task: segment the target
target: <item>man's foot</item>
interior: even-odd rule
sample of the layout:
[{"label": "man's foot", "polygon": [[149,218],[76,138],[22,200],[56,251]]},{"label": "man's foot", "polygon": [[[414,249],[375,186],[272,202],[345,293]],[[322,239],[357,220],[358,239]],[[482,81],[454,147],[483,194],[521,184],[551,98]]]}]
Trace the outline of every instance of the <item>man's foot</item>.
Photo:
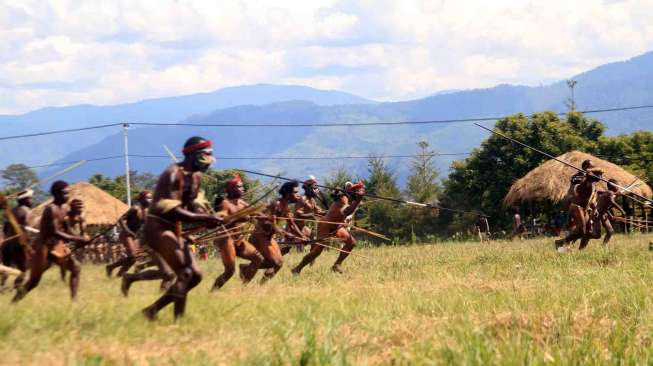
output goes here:
[{"label": "man's foot", "polygon": [[13,299],[12,299],[11,303],[16,303],[22,299],[26,294],[27,292],[23,286],[20,286],[20,287],[16,289],[16,293]]},{"label": "man's foot", "polygon": [[298,276],[300,275],[301,269],[298,267],[296,267],[292,269],[291,272],[293,275]]},{"label": "man's foot", "polygon": [[214,292],[220,289],[224,284],[224,283],[222,280],[222,276],[218,276],[215,281],[210,291],[210,292]]},{"label": "man's foot", "polygon": [[123,276],[122,278],[121,289],[122,294],[126,297],[128,296],[129,290],[132,282],[131,282],[127,276]]},{"label": "man's foot", "polygon": [[251,265],[243,263],[239,265],[239,276],[243,284],[244,284],[248,283],[251,279],[251,275],[249,267]]},{"label": "man's foot", "polygon": [[155,321],[156,319],[157,312],[156,311],[153,307],[148,307],[142,310],[142,314],[150,321]]},{"label": "man's foot", "polygon": [[334,264],[336,265],[333,265],[331,269],[332,269],[333,272],[337,273],[342,274],[344,273],[341,268],[339,264]]},{"label": "man's foot", "polygon": [[556,240],[555,241],[555,248],[556,250],[560,248],[561,247],[563,247],[565,242],[564,239],[558,239]]},{"label": "man's foot", "polygon": [[111,269],[110,265],[106,265],[105,268],[107,277],[110,278],[111,278],[112,274],[112,267]]}]

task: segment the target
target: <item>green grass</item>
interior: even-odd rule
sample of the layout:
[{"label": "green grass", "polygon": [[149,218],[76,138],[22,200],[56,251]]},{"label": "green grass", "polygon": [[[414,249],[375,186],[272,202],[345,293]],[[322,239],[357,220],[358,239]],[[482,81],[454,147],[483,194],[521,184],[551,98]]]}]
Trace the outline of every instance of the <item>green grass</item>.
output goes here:
[{"label": "green grass", "polygon": [[360,249],[370,260],[352,256],[344,265],[345,275],[335,275],[328,270],[336,255],[333,251],[325,252],[313,267],[307,267],[301,277],[292,277],[288,267],[298,263],[299,255],[291,254],[279,276],[265,286],[241,287],[235,277],[220,293],[209,293],[209,288],[222,266],[216,258],[202,263],[205,279],[190,295],[186,318],[174,324],[170,309],[166,309],[157,323],[148,323],[138,312],[158,296],[158,282],[135,284],[128,299],[119,295],[119,280],[104,278],[102,266],[84,265],[78,302],[70,302],[66,286],[58,279],[58,271],[50,269],[39,287],[17,306],[9,306],[10,294],[0,295],[0,363],[15,364],[113,365],[120,364],[182,365],[249,364],[283,365],[408,364],[653,364],[653,297],[649,284],[653,282],[648,245],[653,236],[616,236],[610,249],[604,249],[594,240],[586,251],[560,255],[554,252],[552,238],[519,242],[464,243]]}]

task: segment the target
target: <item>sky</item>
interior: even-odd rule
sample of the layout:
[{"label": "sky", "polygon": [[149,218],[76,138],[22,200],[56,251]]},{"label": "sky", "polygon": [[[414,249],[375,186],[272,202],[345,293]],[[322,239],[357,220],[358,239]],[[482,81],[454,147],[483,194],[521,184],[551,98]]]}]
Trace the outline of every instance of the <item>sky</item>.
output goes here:
[{"label": "sky", "polygon": [[365,1],[337,0],[287,1],[177,0],[126,1],[0,0],[0,114],[17,114],[44,107],[87,103],[101,105],[130,102],[151,98],[206,92],[224,87],[260,83],[297,84],[326,89],[337,89],[380,101],[420,98],[444,90],[490,87],[501,83],[539,85],[566,78],[605,63],[627,59],[653,49],[653,0],[556,0],[526,1],[504,0]]}]

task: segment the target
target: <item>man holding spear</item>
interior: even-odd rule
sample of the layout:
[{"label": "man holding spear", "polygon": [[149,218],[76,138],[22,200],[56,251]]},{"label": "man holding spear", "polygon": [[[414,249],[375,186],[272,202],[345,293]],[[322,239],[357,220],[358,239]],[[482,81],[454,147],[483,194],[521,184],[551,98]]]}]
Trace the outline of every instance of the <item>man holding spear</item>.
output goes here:
[{"label": "man holding spear", "polygon": [[[322,240],[334,236],[344,242],[345,244],[332,268],[335,273],[342,273],[341,264],[348,256],[354,248],[356,241],[349,231],[345,224],[346,218],[354,213],[360,204],[365,194],[365,190],[363,182],[348,186],[345,190],[335,191],[334,196],[335,202],[332,204],[327,212],[323,222],[318,222],[317,233],[317,240]],[[324,246],[318,242],[312,245],[309,253],[303,257],[300,263],[292,270],[293,274],[299,275],[303,268],[314,261],[324,250]],[[344,224],[335,224],[341,222]]]},{"label": "man holding spear", "polygon": [[[593,222],[591,236],[592,239],[599,239],[601,236],[601,226],[606,229],[606,233],[603,242],[604,246],[608,244],[614,232],[610,220],[611,216],[610,211],[613,207],[617,208],[625,218],[627,212],[616,202],[616,198],[619,194],[618,183],[615,179],[610,179],[607,185],[607,190],[599,192],[598,195],[596,206],[593,216]],[[581,241],[581,247],[583,244]]]},{"label": "man holding spear", "polygon": [[[316,218],[323,215],[327,212],[319,207],[316,201],[316,199],[321,192],[319,191],[318,182],[314,176],[310,176],[308,180],[303,183],[302,187],[304,191],[304,195],[300,199],[295,205],[294,218],[296,219],[291,222],[288,222],[287,230],[292,230],[291,225],[295,225],[297,230],[306,238],[310,238],[312,232],[311,227],[306,223],[309,221],[316,221]],[[292,245],[296,245],[299,251],[303,251],[303,246],[300,240],[297,244],[293,244],[281,249],[284,255],[288,253]]]},{"label": "man holding spear", "polygon": [[[255,275],[263,259],[261,254],[247,239],[247,234],[243,230],[250,217],[246,216],[227,224],[223,227],[227,232],[224,237],[215,240],[215,244],[219,250],[224,267],[223,273],[217,277],[211,291],[219,290],[233,275],[235,271],[236,257],[247,259],[250,263],[240,265],[240,276],[244,284],[248,283]],[[216,202],[215,209],[218,216],[225,218],[234,215],[250,206],[242,198],[245,193],[244,185],[239,174],[236,173],[233,178],[226,183],[226,198]]]},{"label": "man holding spear", "polygon": [[137,201],[119,220],[118,224],[121,229],[119,237],[120,242],[124,245],[126,256],[106,266],[107,277],[111,277],[113,269],[120,267],[117,276],[123,276],[136,262],[137,257],[141,251],[137,233],[142,226],[147,215],[147,211],[152,199],[152,194],[146,190],[139,193]]},{"label": "man holding spear", "polygon": [[[305,239],[293,220],[290,205],[295,203],[300,199],[299,188],[299,182],[293,180],[283,184],[279,190],[280,197],[269,205],[264,212],[265,215],[257,217],[256,225],[251,237],[252,243],[264,258],[260,268],[266,268],[262,282],[263,283],[273,278],[283,265],[283,255],[274,235],[281,235],[283,237],[301,241]],[[278,218],[283,218],[288,221],[288,228],[291,230],[284,230],[277,225]]]},{"label": "man holding spear", "polygon": [[182,223],[201,223],[213,228],[223,221],[211,213],[199,213],[192,210],[196,207],[193,203],[200,191],[202,174],[208,170],[214,160],[211,141],[200,137],[192,137],[185,142],[183,150],[184,160],[169,166],[159,177],[154,193],[152,204],[145,223],[144,232],[144,239],[153,250],[157,253],[176,275],[176,281],[159,299],[143,310],[143,314],[150,320],[154,320],[159,311],[169,304],[174,303],[174,319],[181,317],[185,312],[186,300],[188,292],[200,283],[202,278],[201,273],[195,262],[187,241],[182,237]]},{"label": "man holding spear", "polygon": [[63,181],[57,181],[52,184],[50,191],[54,201],[46,206],[41,217],[39,238],[34,246],[34,254],[31,260],[29,279],[26,284],[18,288],[12,302],[19,302],[26,294],[37,286],[43,274],[53,263],[71,272],[69,283],[72,300],[76,298],[81,268],[73,258],[71,250],[66,246],[66,242],[72,242],[79,246],[84,246],[92,240],[86,235],[74,235],[69,225],[68,216],[69,185]]}]

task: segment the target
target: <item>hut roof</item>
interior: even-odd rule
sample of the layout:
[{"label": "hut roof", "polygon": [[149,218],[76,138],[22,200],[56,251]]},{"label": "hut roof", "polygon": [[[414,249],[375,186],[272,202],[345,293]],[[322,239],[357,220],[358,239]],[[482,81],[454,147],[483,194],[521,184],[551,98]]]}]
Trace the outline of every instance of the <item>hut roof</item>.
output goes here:
[{"label": "hut roof", "polygon": [[[116,223],[120,216],[124,214],[129,208],[127,205],[96,186],[86,182],[78,182],[70,186],[70,199],[81,199],[84,204],[84,215],[87,225],[107,225]],[[34,208],[30,215],[29,222],[31,226],[36,227],[47,204],[51,203],[51,199]]]},{"label": "hut roof", "polygon": [[[552,159],[545,162],[514,183],[511,187],[503,202],[506,207],[511,206],[519,202],[528,201],[548,200],[554,203],[558,203],[566,197],[570,186],[570,177],[578,171]],[[578,151],[572,151],[556,157],[575,166],[580,167],[583,161],[588,159],[592,160],[593,165],[603,170],[603,178],[608,179],[616,179],[621,186],[626,186],[634,182],[638,178],[619,166],[586,153]],[[630,189],[634,192],[648,198],[653,195],[651,188],[644,182],[638,181]],[[600,182],[601,186],[605,187],[605,183]]]}]

